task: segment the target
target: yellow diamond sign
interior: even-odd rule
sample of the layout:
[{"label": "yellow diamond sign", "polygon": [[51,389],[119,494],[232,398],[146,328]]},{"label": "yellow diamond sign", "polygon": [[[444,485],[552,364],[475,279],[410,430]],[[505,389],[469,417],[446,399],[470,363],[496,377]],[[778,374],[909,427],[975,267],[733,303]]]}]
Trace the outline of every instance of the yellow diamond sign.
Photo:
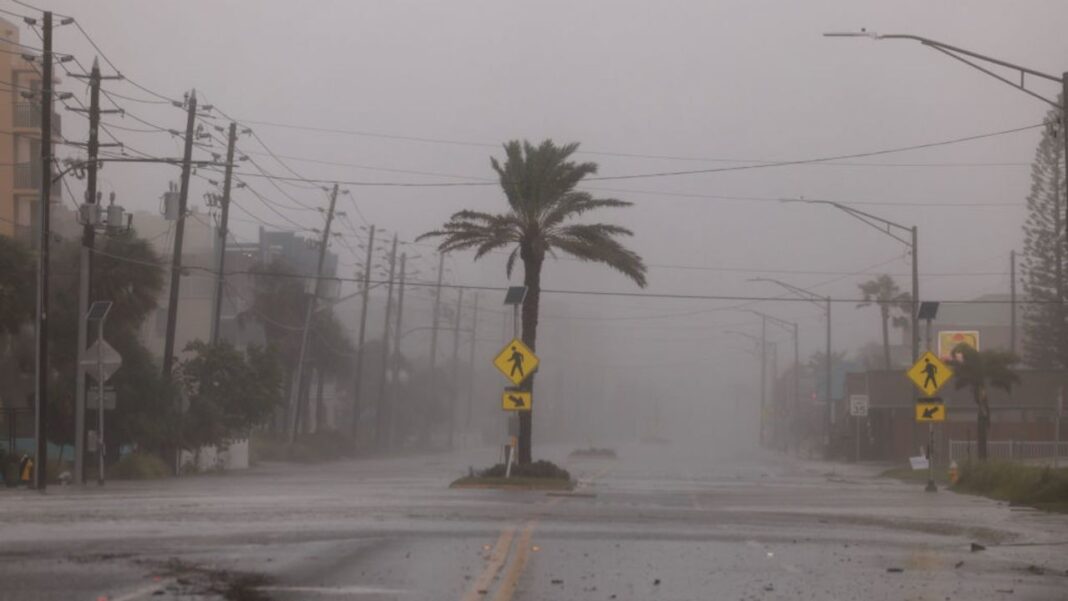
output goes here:
[{"label": "yellow diamond sign", "polygon": [[933,353],[926,351],[906,373],[907,376],[926,397],[934,396],[953,375],[952,370]]},{"label": "yellow diamond sign", "polygon": [[519,339],[515,338],[502,349],[494,358],[493,363],[502,374],[517,386],[536,370],[539,360],[532,350]]},{"label": "yellow diamond sign", "polygon": [[502,394],[502,409],[508,411],[530,411],[532,407],[532,393],[529,391],[522,391],[510,389],[506,389]]}]

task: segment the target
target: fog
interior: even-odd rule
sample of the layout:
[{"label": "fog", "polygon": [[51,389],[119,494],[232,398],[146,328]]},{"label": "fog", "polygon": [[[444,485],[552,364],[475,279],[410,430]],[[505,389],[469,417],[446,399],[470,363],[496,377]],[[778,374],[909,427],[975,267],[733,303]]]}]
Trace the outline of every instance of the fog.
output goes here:
[{"label": "fog", "polygon": [[[824,38],[823,32],[869,30],[927,36],[1051,73],[1063,71],[1068,39],[1052,25],[1068,19],[1068,4],[1055,0],[1020,3],[900,1],[566,2],[294,2],[54,0],[49,8],[75,16],[108,58],[134,82],[175,99],[193,88],[223,126],[230,116],[262,138],[284,165],[247,135],[238,147],[271,174],[343,182],[341,235],[329,249],[339,255],[339,276],[353,278],[362,259],[360,226],[374,224],[398,235],[421,284],[434,281],[437,261],[431,243],[413,241],[460,209],[505,210],[498,186],[409,187],[384,184],[494,181],[489,161],[507,140],[580,142],[580,159],[598,162],[601,177],[719,168],[855,154],[951,140],[1039,124],[1048,105],[913,42]],[[775,278],[835,299],[833,348],[853,359],[864,345],[882,342],[877,307],[855,308],[859,283],[886,272],[908,291],[911,262],[905,246],[827,205],[781,202],[797,198],[836,200],[919,230],[920,300],[964,300],[1009,290],[1009,251],[1020,248],[1030,165],[1040,128],[1017,133],[864,158],[710,173],[589,182],[582,189],[635,203],[632,208],[600,211],[582,219],[619,224],[635,231],[628,243],[649,265],[649,286],[643,290],[610,269],[561,257],[546,262],[538,352],[542,359],[533,439],[592,444],[660,438],[715,444],[755,445],[759,418],[759,362],[751,336],[761,335],[757,310],[798,325],[801,363],[825,347],[823,309],[751,278]],[[322,228],[323,217],[290,201],[325,207],[326,193],[300,182],[265,182],[248,161],[238,168],[258,191],[283,208],[270,209],[246,190],[236,190],[232,227],[236,240],[254,240],[260,227],[288,230]],[[501,290],[481,290],[473,407],[477,421],[504,433],[497,375],[488,361],[513,332]],[[112,130],[131,148],[156,156],[180,157],[181,141],[132,118],[179,130],[185,123],[181,108],[118,99],[132,114],[107,116],[105,122],[142,131]],[[171,166],[107,164],[100,187],[131,209],[151,212],[179,170]],[[521,268],[507,281],[502,253],[473,262],[471,252],[448,255],[445,285],[498,288],[522,282]],[[428,326],[433,297],[427,287],[409,288],[404,324]],[[97,52],[71,27],[56,29],[55,50],[89,58]],[[780,375],[793,363],[791,334],[769,325]],[[403,353],[424,361],[429,337],[424,330],[404,339]],[[384,291],[373,297],[368,338],[380,337]],[[189,198],[198,206],[216,174],[201,168]],[[64,137],[85,139],[85,120],[66,112]],[[342,322],[354,333],[360,304],[354,300],[338,308]],[[104,87],[134,98],[153,99],[128,83],[110,82]],[[86,100],[85,87],[60,71],[61,87]],[[443,334],[438,351],[449,358],[452,334]],[[1058,90],[1035,80],[1035,90],[1052,97]],[[456,289],[449,287],[442,302],[455,303]],[[626,293],[597,296],[552,291]]]}]

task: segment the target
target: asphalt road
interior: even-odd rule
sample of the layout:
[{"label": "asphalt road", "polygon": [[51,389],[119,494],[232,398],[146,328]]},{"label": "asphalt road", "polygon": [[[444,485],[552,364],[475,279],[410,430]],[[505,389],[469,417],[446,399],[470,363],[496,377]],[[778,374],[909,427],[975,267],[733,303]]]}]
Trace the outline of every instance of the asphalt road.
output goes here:
[{"label": "asphalt road", "polygon": [[894,599],[909,600],[1068,599],[1068,518],[952,493],[924,494],[922,487],[876,478],[874,468],[813,463],[771,455],[716,459],[671,448],[638,445],[620,448],[618,460],[565,461],[567,448],[540,448],[539,454],[563,461],[581,483],[573,494],[447,489],[447,484],[470,466],[491,463],[493,451],[466,451],[448,455],[360,461],[308,467],[272,465],[234,476],[205,476],[151,483],[109,483],[104,489],[52,489],[45,497],[32,492],[0,492],[0,599],[34,600],[237,599],[309,600],[637,600]]}]

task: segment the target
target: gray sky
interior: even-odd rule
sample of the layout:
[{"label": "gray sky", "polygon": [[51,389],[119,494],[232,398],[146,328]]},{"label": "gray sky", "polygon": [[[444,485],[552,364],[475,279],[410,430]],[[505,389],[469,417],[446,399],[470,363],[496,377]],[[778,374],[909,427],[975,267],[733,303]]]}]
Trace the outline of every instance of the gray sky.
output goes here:
[{"label": "gray sky", "polygon": [[[437,182],[491,177],[487,158],[507,139],[578,141],[608,176],[845,154],[931,142],[1035,124],[1043,120],[1046,105],[913,42],[823,39],[821,32],[859,29],[923,35],[1057,74],[1068,66],[1068,39],[1051,24],[1066,22],[1068,4],[1061,1],[900,1],[540,2],[171,1],[53,1],[52,9],[75,16],[111,59],[133,80],[175,98],[190,88],[237,119],[439,140],[431,142],[316,132],[250,124],[279,155],[352,164],[346,168],[292,160],[288,164],[308,177],[366,181]],[[590,184],[598,193],[634,201],[635,208],[597,216],[635,229],[633,245],[651,265],[649,292],[694,294],[772,294],[775,287],[745,282],[756,275],[776,277],[838,297],[855,297],[859,271],[890,272],[907,288],[908,260],[901,245],[828,207],[781,204],[775,198],[800,196],[873,204],[862,208],[919,229],[923,273],[984,275],[924,275],[920,286],[924,299],[966,298],[1007,289],[1008,251],[1020,247],[1030,163],[1039,132],[1033,131],[990,139],[853,161],[851,165],[815,165]],[[744,342],[719,343],[721,324],[753,329],[751,316],[715,309],[736,303],[616,298],[551,297],[558,312],[613,321],[569,320],[567,333],[597,326],[613,348],[607,363],[680,362],[727,353]],[[496,188],[393,188],[348,186],[363,217],[408,239],[439,224],[459,208],[501,209],[503,200]],[[107,167],[102,180],[133,208],[150,209],[176,171],[168,167]],[[633,285],[604,269],[563,261],[547,266],[545,287],[632,291]],[[878,338],[877,316],[843,305],[836,318],[836,344],[853,347]],[[763,303],[756,307],[801,322],[804,350],[822,345],[820,311],[803,304]],[[451,259],[453,281],[472,284],[502,285],[504,263],[496,257],[473,266],[466,255]],[[115,131],[130,145],[150,153],[177,156],[180,144],[166,135]],[[123,102],[136,115],[177,130],[184,124],[182,112],[172,107]],[[57,29],[55,46],[89,63],[94,53],[75,29]],[[259,218],[276,224],[285,222],[244,191],[235,197]],[[322,223],[314,211],[285,211],[288,218],[310,228]],[[322,193],[282,185],[302,202],[323,204]],[[261,192],[282,204],[293,204],[263,180],[248,178]],[[692,160],[608,156],[597,152],[686,157]],[[147,94],[118,82],[108,88],[138,98]],[[266,156],[253,155],[269,172],[286,172]],[[432,274],[431,249],[421,249],[424,275]],[[79,119],[69,116],[67,137],[80,137]],[[237,221],[237,234],[252,238],[256,226]],[[242,139],[242,149],[263,152],[252,139]],[[364,223],[348,201],[345,208],[356,225]],[[1052,96],[1058,90],[1036,81],[1036,89]],[[64,88],[83,93],[81,84],[65,81]],[[209,188],[197,180],[192,199]],[[131,119],[107,121],[141,128]],[[980,168],[959,163],[1005,163]],[[952,203],[998,204],[953,208]],[[460,178],[391,171],[431,172]],[[742,272],[747,268],[784,273]]]}]

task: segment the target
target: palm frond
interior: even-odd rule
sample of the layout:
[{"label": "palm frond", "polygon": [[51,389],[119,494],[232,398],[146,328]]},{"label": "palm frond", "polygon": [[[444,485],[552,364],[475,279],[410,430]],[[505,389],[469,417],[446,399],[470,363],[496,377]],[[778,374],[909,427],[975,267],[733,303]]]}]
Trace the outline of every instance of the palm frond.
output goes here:
[{"label": "palm frond", "polygon": [[613,237],[619,235],[630,236],[632,232],[619,226],[604,224],[583,224],[570,226],[548,236],[547,243],[580,260],[602,263],[626,275],[641,287],[646,287],[646,267],[640,256],[625,247]]}]

